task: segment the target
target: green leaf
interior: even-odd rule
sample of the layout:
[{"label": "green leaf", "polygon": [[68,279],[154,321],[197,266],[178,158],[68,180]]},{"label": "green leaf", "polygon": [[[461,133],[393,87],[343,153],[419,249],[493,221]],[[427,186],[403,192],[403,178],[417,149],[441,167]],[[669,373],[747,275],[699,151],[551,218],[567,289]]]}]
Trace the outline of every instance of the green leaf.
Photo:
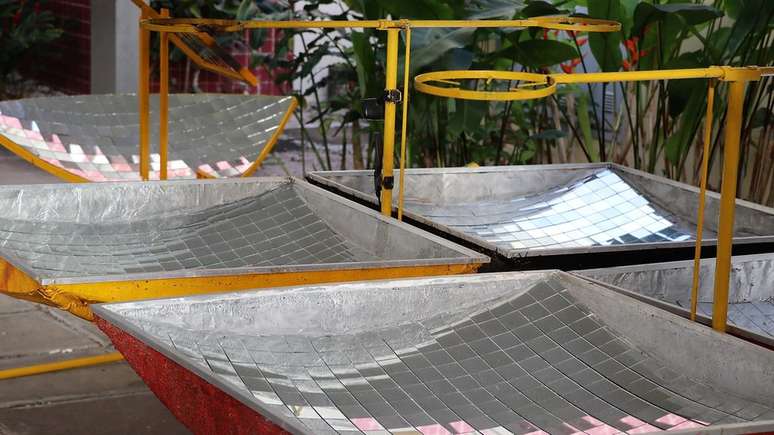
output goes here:
[{"label": "green leaf", "polygon": [[468,7],[466,19],[492,19],[496,18],[503,19],[511,19],[524,8],[524,4],[523,0],[477,0],[472,2]]},{"label": "green leaf", "polygon": [[254,0],[242,0],[237,10],[235,15],[235,19],[240,20],[246,20],[254,17],[258,10]]},{"label": "green leaf", "polygon": [[364,32],[353,31],[350,35],[353,46],[359,89],[362,98],[372,97],[376,95],[376,87],[374,81],[376,77],[375,71],[376,65],[374,50],[369,40],[369,36]]},{"label": "green leaf", "polygon": [[482,121],[485,117],[488,107],[488,102],[484,101],[462,100],[457,100],[455,103],[455,111],[451,118],[447,131],[454,139],[464,132],[474,132],[480,129]]},{"label": "green leaf", "polygon": [[[622,63],[621,48],[622,39],[620,31],[610,33],[589,33],[589,43],[591,51],[601,70],[605,72],[618,71],[621,67]],[[616,21],[621,21],[622,8],[619,0],[588,0],[588,13],[591,18],[604,19]]]},{"label": "green leaf", "polygon": [[417,28],[412,31],[411,76],[416,75],[417,72],[439,60],[448,52],[454,49],[467,47],[472,42],[475,29],[465,28],[451,30],[438,28]]},{"label": "green leaf", "polygon": [[640,35],[648,24],[658,21],[662,21],[671,15],[678,15],[686,25],[694,26],[723,16],[722,12],[710,6],[706,5],[687,3],[657,4],[653,4],[642,2],[637,5],[634,14],[634,25],[632,31],[632,35]]},{"label": "green leaf", "polygon": [[531,136],[530,135],[530,139],[537,140],[555,140],[563,138],[567,136],[566,132],[561,130],[553,129],[544,130]]},{"label": "green leaf", "polygon": [[584,143],[591,153],[593,150],[591,147],[593,140],[591,125],[589,114],[590,113],[588,94],[585,92],[580,92],[576,94],[577,96],[576,113]]},{"label": "green leaf", "polygon": [[[693,79],[691,80],[670,80],[667,85],[669,100],[669,115],[674,118],[682,114],[688,105],[690,100],[696,96],[706,92],[707,81],[703,79]],[[684,53],[665,66],[665,69],[679,69],[702,68],[708,66],[701,61],[701,52],[697,51],[696,52]]]},{"label": "green leaf", "polygon": [[523,16],[528,17],[542,16],[551,15],[556,15],[562,13],[560,10],[553,5],[545,1],[541,0],[536,0],[528,3],[526,7],[521,11]]},{"label": "green leaf", "polygon": [[579,57],[578,52],[574,46],[555,40],[530,39],[520,41],[516,44],[495,53],[494,56],[515,60],[518,63],[531,68],[540,68],[558,64]]}]

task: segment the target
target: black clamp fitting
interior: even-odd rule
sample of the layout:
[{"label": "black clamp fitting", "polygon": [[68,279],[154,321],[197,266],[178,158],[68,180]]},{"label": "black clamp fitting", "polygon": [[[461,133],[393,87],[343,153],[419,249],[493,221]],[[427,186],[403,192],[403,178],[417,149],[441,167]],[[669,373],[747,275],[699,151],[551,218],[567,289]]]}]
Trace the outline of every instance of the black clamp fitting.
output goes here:
[{"label": "black clamp fitting", "polygon": [[384,107],[386,103],[399,104],[402,100],[402,92],[398,89],[394,89],[390,90],[385,90],[382,96],[378,98],[370,98],[362,100],[363,113],[362,114],[363,118],[367,120],[383,120],[384,116]]},{"label": "black clamp fitting", "polygon": [[384,91],[382,98],[383,102],[388,103],[392,103],[397,104],[402,101],[402,92],[398,89],[390,89]]},{"label": "black clamp fitting", "polygon": [[383,189],[388,190],[392,190],[394,187],[394,179],[393,175],[388,177],[383,177],[382,181],[382,185]]}]

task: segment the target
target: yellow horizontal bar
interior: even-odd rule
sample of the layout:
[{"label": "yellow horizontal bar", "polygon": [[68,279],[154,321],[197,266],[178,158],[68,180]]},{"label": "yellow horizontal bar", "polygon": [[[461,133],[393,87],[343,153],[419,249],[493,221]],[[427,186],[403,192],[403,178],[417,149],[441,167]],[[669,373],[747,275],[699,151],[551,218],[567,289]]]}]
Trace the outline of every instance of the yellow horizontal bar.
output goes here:
[{"label": "yellow horizontal bar", "polygon": [[201,32],[203,27],[211,26],[222,32],[236,32],[248,29],[271,28],[312,28],[319,29],[326,28],[330,29],[341,28],[374,28],[384,30],[394,28],[487,28],[529,27],[596,32],[615,32],[620,30],[621,26],[619,22],[581,17],[552,16],[550,17],[537,17],[520,20],[367,20],[335,21],[331,20],[309,21],[292,20],[288,21],[244,21],[213,19],[202,19],[182,18],[142,20],[141,26],[152,31],[179,33],[192,33]]},{"label": "yellow horizontal bar", "polygon": [[659,80],[682,79],[707,78],[722,78],[725,73],[723,68],[719,67],[711,67],[707,68],[666,70],[640,71],[608,72],[594,73],[552,74],[548,76],[560,84],[585,83],[610,82],[621,81],[640,81]]},{"label": "yellow horizontal bar", "polygon": [[77,358],[61,361],[41,364],[24,367],[0,370],[0,380],[16,378],[41,374],[91,366],[109,363],[123,360],[123,356],[117,352],[105,354],[96,356]]}]

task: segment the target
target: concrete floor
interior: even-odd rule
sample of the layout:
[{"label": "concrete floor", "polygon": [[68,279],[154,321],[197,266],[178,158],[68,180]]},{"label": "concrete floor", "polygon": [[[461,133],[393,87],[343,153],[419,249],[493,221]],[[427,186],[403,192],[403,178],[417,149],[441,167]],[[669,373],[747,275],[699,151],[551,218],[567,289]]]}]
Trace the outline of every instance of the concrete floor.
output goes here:
[{"label": "concrete floor", "polygon": [[[185,434],[189,433],[158,400],[124,361],[93,367],[0,381],[0,435],[67,434]],[[57,361],[68,358],[100,354],[113,351],[108,339],[93,325],[62,311],[0,295],[0,369]],[[5,151],[0,151],[0,184],[59,183],[59,180]]]}]

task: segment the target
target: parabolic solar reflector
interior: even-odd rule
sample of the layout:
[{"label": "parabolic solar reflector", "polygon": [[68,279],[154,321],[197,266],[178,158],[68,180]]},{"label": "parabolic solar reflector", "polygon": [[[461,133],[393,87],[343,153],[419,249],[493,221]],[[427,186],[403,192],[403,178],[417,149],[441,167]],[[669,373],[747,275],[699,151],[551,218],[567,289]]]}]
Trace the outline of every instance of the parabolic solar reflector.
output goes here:
[{"label": "parabolic solar reflector", "polygon": [[[728,322],[734,333],[774,346],[774,253],[733,257],[729,290]],[[664,307],[685,316],[689,315],[693,274],[693,261],[684,261],[584,270],[574,273],[611,285],[635,295],[644,296],[643,300],[655,303],[665,303]],[[697,316],[706,323],[711,321],[714,293],[715,258],[701,260],[699,295],[697,307]]]},{"label": "parabolic solar reflector", "polygon": [[[84,95],[33,98],[0,102],[0,144],[39,167],[69,181],[126,181],[139,180],[139,127],[138,100],[136,95]],[[284,128],[283,120],[288,118],[296,105],[292,97],[214,94],[171,94],[169,98],[169,145],[168,178],[196,178],[197,174],[211,178],[239,176],[254,169],[268,154]],[[158,95],[151,97],[150,126],[151,160],[150,179],[159,179],[160,161],[158,151]]]},{"label": "parabolic solar reflector", "polygon": [[[468,242],[511,263],[556,267],[562,265],[549,257],[575,256],[568,265],[594,267],[606,258],[608,262],[643,262],[645,251],[660,248],[658,256],[663,261],[666,250],[684,249],[683,258],[690,258],[695,238],[695,224],[698,205],[698,190],[690,186],[617,165],[602,164],[543,165],[502,167],[415,169],[406,171],[405,215],[409,220],[453,239]],[[736,211],[735,244],[774,242],[774,215],[770,209],[739,200]],[[375,205],[377,199],[373,193],[373,174],[368,171],[330,171],[309,174],[310,181],[342,195]],[[708,192],[704,235],[705,245],[715,245],[719,201],[717,194]]]},{"label": "parabolic solar reflector", "polygon": [[88,318],[88,303],[125,300],[295,284],[471,272],[489,258],[377,213],[304,182],[288,178],[193,180],[138,183],[98,183],[69,185],[2,186],[0,194],[0,292],[56,305]]},{"label": "parabolic solar reflector", "polygon": [[774,429],[774,352],[703,326],[566,273],[549,271],[469,275],[319,286],[101,305],[94,308],[98,324],[158,396],[186,426],[198,430],[273,433],[281,429],[304,434],[364,433],[369,434],[613,434],[701,428],[719,432],[724,424],[743,424],[740,434]]}]

